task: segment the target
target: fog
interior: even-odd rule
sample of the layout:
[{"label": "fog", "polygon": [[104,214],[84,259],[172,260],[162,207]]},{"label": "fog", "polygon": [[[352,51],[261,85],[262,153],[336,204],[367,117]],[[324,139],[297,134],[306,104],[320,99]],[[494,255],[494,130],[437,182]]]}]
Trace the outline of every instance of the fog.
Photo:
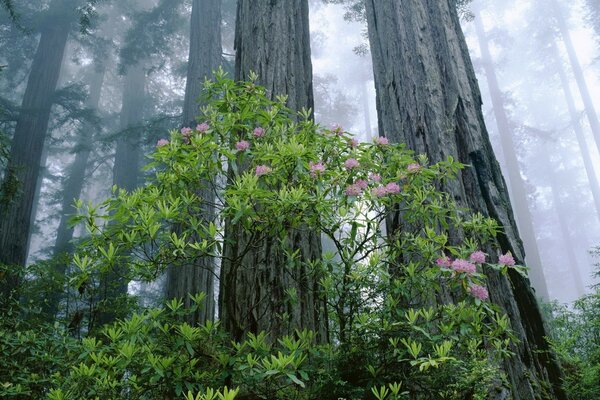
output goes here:
[{"label": "fog", "polygon": [[[491,140],[509,186],[520,230],[533,229],[531,236],[523,235],[529,264],[537,264],[532,252],[538,252],[550,299],[568,303],[589,291],[598,260],[589,253],[600,244],[600,198],[594,198],[593,185],[598,185],[600,166],[600,134],[596,112],[600,107],[600,30],[595,31],[589,0],[560,1],[559,19],[546,1],[478,0],[469,4],[463,16],[463,27],[481,90],[485,118]],[[119,122],[125,77],[123,65],[139,63],[145,71],[145,97],[142,102],[143,115],[129,131],[139,130],[138,148],[147,155],[168,129],[179,129],[185,88],[185,77],[188,48],[190,1],[180,1],[158,16],[151,14],[159,2],[154,0],[98,4],[89,33],[75,35],[68,41],[51,117],[35,211],[35,225],[29,251],[29,262],[47,259],[51,255],[61,217],[62,190],[80,147],[77,137],[83,129],[91,135],[93,144],[81,198],[96,202],[110,195],[116,140],[124,131]],[[346,18],[348,4],[327,4],[314,0],[310,4],[311,43],[316,120],[326,126],[338,124],[367,142],[379,134],[372,67],[365,22],[359,18]],[[20,28],[13,27],[5,14],[0,14],[0,65],[7,65],[0,76],[2,118],[0,128],[10,136],[14,130],[18,107],[23,96],[38,36],[28,31],[46,2],[36,0],[28,5],[17,4]],[[223,5],[223,57],[226,69],[233,73],[235,1],[225,1]],[[89,81],[100,64],[106,70],[97,106],[88,103]],[[148,32],[135,32],[145,24],[152,24]],[[585,104],[586,88],[591,102]],[[490,73],[495,75],[495,83],[490,83]]]}]

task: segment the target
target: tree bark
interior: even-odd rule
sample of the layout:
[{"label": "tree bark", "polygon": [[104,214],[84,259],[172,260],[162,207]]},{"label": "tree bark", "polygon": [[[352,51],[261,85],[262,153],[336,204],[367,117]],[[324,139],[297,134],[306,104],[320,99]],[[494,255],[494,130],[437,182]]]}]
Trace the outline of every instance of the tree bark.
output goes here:
[{"label": "tree bark", "polygon": [[534,286],[544,300],[549,301],[548,290],[534,228],[533,221],[528,205],[527,191],[521,174],[519,161],[516,154],[516,147],[514,143],[513,133],[507,116],[502,93],[500,89],[492,57],[489,48],[487,36],[481,20],[480,14],[476,11],[474,21],[481,52],[482,63],[485,73],[501,144],[510,183],[510,191],[516,219],[522,239],[526,256],[525,260],[529,268],[531,280]]},{"label": "tree bark", "polygon": [[[220,313],[224,328],[236,339],[241,339],[248,333],[267,332],[272,340],[283,335],[293,333],[295,329],[308,329],[314,331],[321,342],[327,340],[325,302],[320,290],[318,277],[306,264],[321,257],[321,239],[319,234],[305,227],[288,232],[286,245],[293,251],[299,250],[299,260],[290,267],[278,238],[266,237],[258,243],[250,244],[251,236],[239,226],[226,221],[226,236],[220,286]],[[272,98],[286,94],[288,106],[295,110],[313,108],[312,71],[310,50],[307,0],[284,0],[280,1],[240,0],[238,4],[235,42],[236,56],[236,80],[248,79],[251,70],[258,74],[258,83],[266,87],[268,95]],[[290,290],[296,292],[295,300],[289,297]]]},{"label": "tree bark", "polygon": [[[193,127],[198,113],[199,104],[198,100],[202,91],[204,80],[211,77],[213,71],[221,65],[222,55],[221,32],[221,0],[212,0],[206,1],[194,0],[192,8],[189,56],[183,116],[184,125]],[[187,317],[187,321],[192,325],[214,319],[215,314],[214,285],[215,259],[211,257],[206,256],[187,265],[167,268],[166,298],[181,298],[187,308],[192,304],[189,294],[204,292],[206,296],[202,305],[197,311]],[[214,204],[215,194],[212,190],[209,182],[204,182],[198,194],[204,201],[202,213],[205,221],[213,221],[215,216]]]},{"label": "tree bark", "polygon": [[[458,180],[449,183],[444,189],[452,195],[459,205],[496,219],[502,227],[502,233],[498,235],[497,244],[503,251],[510,251],[520,263],[524,260],[524,252],[513,216],[507,189],[498,164],[493,153],[481,110],[481,96],[453,0],[366,0],[366,9],[375,80],[380,131],[393,142],[402,142],[417,153],[426,154],[431,162],[441,161],[450,156],[466,165]],[[515,356],[506,361],[504,368],[510,380],[513,399],[537,399],[541,396],[550,399],[564,399],[565,395],[561,388],[561,371],[545,339],[546,331],[538,304],[529,282],[515,271],[509,271],[507,277],[487,268],[486,272],[491,299],[505,310],[511,321],[513,331],[520,341],[514,345]],[[539,393],[542,387],[548,388],[548,394]],[[461,241],[461,237],[452,237],[453,242]]]},{"label": "tree bark", "polygon": [[17,269],[25,266],[30,236],[30,222],[41,160],[48,126],[52,100],[59,76],[70,27],[68,22],[62,21],[58,24],[49,24],[42,29],[39,43],[33,60],[21,109],[15,130],[6,176],[15,175],[19,182],[20,195],[6,207],[0,211],[0,264],[5,264],[15,269],[15,273],[9,273],[0,280],[0,300],[6,299],[20,285]]}]

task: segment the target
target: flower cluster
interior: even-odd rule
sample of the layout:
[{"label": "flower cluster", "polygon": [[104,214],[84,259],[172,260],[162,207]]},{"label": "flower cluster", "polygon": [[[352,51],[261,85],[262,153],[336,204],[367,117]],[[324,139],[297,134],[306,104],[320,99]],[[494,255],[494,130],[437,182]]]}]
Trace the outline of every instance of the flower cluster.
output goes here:
[{"label": "flower cluster", "polygon": [[309,164],[310,173],[312,177],[315,177],[319,174],[323,173],[326,170],[325,165],[321,162],[319,162],[315,163],[311,162]]},{"label": "flower cluster", "polygon": [[235,144],[236,149],[239,151],[244,151],[249,149],[250,148],[250,144],[248,141],[242,140]]},{"label": "flower cluster", "polygon": [[345,168],[349,170],[359,167],[360,165],[359,161],[354,158],[348,158],[344,163]]},{"label": "flower cluster", "polygon": [[378,145],[387,145],[389,144],[389,140],[385,137],[380,136],[375,139],[375,143]]},{"label": "flower cluster", "polygon": [[257,138],[263,137],[265,134],[265,133],[264,129],[260,127],[256,127],[253,132],[253,136]]},{"label": "flower cluster", "polygon": [[475,284],[474,284],[470,286],[468,290],[471,295],[475,298],[483,301],[489,298],[489,294],[487,288],[483,286]]},{"label": "flower cluster", "polygon": [[474,274],[476,271],[476,266],[468,261],[463,259],[457,259],[452,262],[451,268],[456,272],[459,273]]},{"label": "flower cluster", "polygon": [[272,172],[272,168],[268,167],[270,166],[262,165],[260,165],[256,167],[255,171],[255,175],[257,176],[261,176],[269,173]]},{"label": "flower cluster", "polygon": [[505,254],[500,256],[499,259],[499,264],[507,266],[513,266],[515,265],[515,261],[511,253],[509,252],[508,252]]},{"label": "flower cluster", "polygon": [[158,147],[162,147],[170,144],[169,140],[165,139],[162,139],[158,140],[158,141],[156,146]]}]

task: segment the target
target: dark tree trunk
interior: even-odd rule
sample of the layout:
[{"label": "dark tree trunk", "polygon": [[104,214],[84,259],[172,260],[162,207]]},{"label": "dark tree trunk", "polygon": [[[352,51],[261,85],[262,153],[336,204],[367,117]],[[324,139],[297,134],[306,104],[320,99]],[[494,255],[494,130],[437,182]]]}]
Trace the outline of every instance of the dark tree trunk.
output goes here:
[{"label": "dark tree trunk", "polygon": [[489,48],[488,40],[479,13],[476,13],[474,21],[481,52],[481,57],[492,102],[493,110],[500,138],[501,147],[505,160],[506,169],[508,174],[513,202],[513,208],[521,235],[526,256],[526,261],[529,268],[532,283],[541,297],[545,300],[549,300],[548,290],[534,228],[532,216],[528,206],[528,199],[526,187],[521,175],[519,162],[516,153],[516,147],[514,143],[513,133],[506,112],[502,93],[500,89],[492,57]]},{"label": "dark tree trunk", "polygon": [[[67,265],[62,256],[72,251],[73,228],[69,227],[69,221],[71,214],[75,211],[72,207],[74,201],[80,198],[83,188],[85,180],[85,173],[92,147],[92,127],[88,125],[84,125],[80,131],[80,136],[76,148],[76,152],[75,159],[69,168],[69,172],[64,184],[62,196],[61,209],[61,217],[58,228],[53,253],[54,257],[57,262],[54,273],[58,279],[63,279]],[[89,86],[89,95],[86,103],[86,107],[94,110],[98,108],[99,101],[105,73],[105,68],[102,64],[100,71],[94,71]],[[55,316],[58,310],[58,306],[63,292],[49,294],[48,304],[44,313],[50,317]]]},{"label": "dark tree trunk", "polygon": [[[321,341],[326,340],[326,325],[325,302],[320,293],[318,279],[305,264],[321,257],[321,236],[305,227],[288,233],[287,244],[293,250],[299,250],[299,261],[293,267],[286,267],[285,255],[277,237],[266,237],[247,251],[249,236],[242,228],[227,221],[226,228],[225,258],[221,270],[220,313],[223,326],[238,340],[248,333],[266,332],[273,338],[292,333],[296,328],[314,330]],[[304,108],[313,108],[312,71],[310,50],[307,0],[284,0],[275,2],[259,0],[240,0],[238,4],[235,44],[236,52],[236,79],[248,79],[251,70],[258,74],[258,83],[266,87],[270,96],[287,95],[290,108],[297,110]],[[297,296],[295,301],[286,295],[286,289],[295,289]]]},{"label": "dark tree trunk", "polygon": [[[206,1],[194,0],[192,7],[189,58],[183,114],[184,125],[194,126],[199,106],[198,100],[202,91],[204,80],[210,77],[213,71],[221,65],[222,54],[221,35],[221,0],[212,0]],[[203,292],[207,295],[203,304],[196,313],[189,316],[187,321],[191,324],[202,323],[214,319],[215,312],[214,291],[214,280],[215,260],[209,256],[193,261],[190,265],[170,267],[167,271],[166,298],[182,298],[186,307],[191,306],[191,300],[188,295]],[[203,216],[206,221],[213,221],[215,213],[214,206],[215,195],[211,189],[211,185],[206,181],[198,194],[200,198],[206,200],[203,207]]]},{"label": "dark tree trunk", "polygon": [[600,221],[600,186],[594,168],[588,145],[586,141],[585,134],[581,125],[578,113],[571,90],[568,77],[566,73],[555,41],[553,39],[550,43],[553,58],[555,59],[556,65],[565,99],[568,108],[572,126],[576,136],[578,144],[582,157],[584,165],[594,202],[597,217]]},{"label": "dark tree trunk", "polygon": [[[380,131],[394,142],[403,142],[418,154],[425,153],[431,162],[441,161],[450,156],[468,166],[457,181],[449,183],[445,189],[451,193],[459,205],[496,219],[503,228],[497,244],[504,251],[510,250],[521,263],[524,258],[523,247],[514,220],[507,189],[491,147],[481,111],[481,98],[476,79],[453,0],[366,0],[366,7],[370,42],[373,61]],[[547,399],[566,398],[560,386],[561,371],[545,339],[546,332],[538,303],[528,280],[514,271],[509,271],[508,278],[492,270],[486,270],[491,298],[504,309],[510,318],[513,330],[520,341],[513,350],[516,354],[504,366],[511,384],[512,396],[516,399],[540,399],[539,387],[548,387]],[[454,242],[460,241],[461,237],[453,237]]]},{"label": "dark tree trunk", "polygon": [[[119,188],[129,191],[136,189],[139,174],[141,154],[141,125],[143,121],[143,115],[145,95],[145,71],[141,64],[128,67],[124,80],[122,103],[120,118],[121,135],[117,141],[115,159],[113,169],[113,184]],[[123,297],[127,292],[128,280],[123,270],[127,266],[118,266],[105,276],[101,285],[100,299],[107,301],[107,306],[99,313],[97,321],[98,326],[111,322],[118,316],[118,310],[115,306],[115,300]]]},{"label": "dark tree trunk", "polygon": [[[60,73],[62,61],[70,27],[69,23],[63,21],[58,24],[50,24],[43,28],[38,46],[33,62],[15,131],[6,176],[14,174],[19,182],[20,195],[13,202],[0,211],[0,263],[16,268],[25,266],[30,235],[30,224],[36,187],[39,175],[39,166],[41,161],[48,125],[53,96]],[[0,277],[0,300],[7,298],[13,290],[17,289],[19,284],[18,273]]]},{"label": "dark tree trunk", "polygon": [[577,56],[575,50],[565,19],[556,0],[552,0],[551,6],[554,7],[556,23],[561,36],[564,42],[577,85],[584,105],[586,114],[589,122],[598,151],[600,152],[600,124],[594,104],[591,97],[583,71]]}]

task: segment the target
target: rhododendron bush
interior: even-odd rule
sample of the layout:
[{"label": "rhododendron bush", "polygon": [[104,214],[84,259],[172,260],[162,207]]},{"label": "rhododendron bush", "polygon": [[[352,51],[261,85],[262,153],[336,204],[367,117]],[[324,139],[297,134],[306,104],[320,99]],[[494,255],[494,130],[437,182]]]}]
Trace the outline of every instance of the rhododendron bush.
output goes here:
[{"label": "rhododendron bush", "polygon": [[[312,122],[309,112],[293,113],[285,107],[285,98],[269,101],[263,88],[251,82],[236,83],[218,72],[216,81],[206,83],[207,103],[196,126],[184,127],[159,140],[146,170],[151,177],[146,185],[129,193],[115,187],[111,198],[98,205],[80,203],[75,222],[84,224],[89,234],[76,251],[70,283],[82,293],[80,303],[91,326],[69,373],[54,378],[53,399],[76,398],[222,398],[315,399],[484,398],[504,382],[499,367],[512,341],[508,320],[488,298],[484,268],[517,268],[510,254],[502,255],[500,264],[488,263],[500,256],[489,243],[499,228],[493,220],[457,209],[449,195],[438,189],[452,180],[463,166],[450,159],[435,165],[380,136],[371,143],[360,143],[340,126],[328,130]],[[301,261],[285,239],[290,229],[310,229],[321,234],[324,245],[322,260],[311,262],[311,269],[319,278],[319,289],[327,300],[329,343],[316,343],[313,333],[299,330],[294,337],[275,338],[262,332],[232,344],[217,322],[190,327],[177,316],[188,311],[175,299],[164,308],[122,313],[124,319],[113,326],[95,327],[93,313],[115,304],[99,300],[106,276],[118,276],[131,281],[153,281],[168,268],[176,268],[198,257],[222,258],[225,220],[233,221],[251,234],[250,247],[267,237],[282,237],[280,243],[289,261],[280,267],[283,271]],[[449,243],[448,231],[461,231],[466,239],[460,243]],[[386,221],[401,219],[403,230],[386,231]],[[206,201],[217,210],[211,217],[202,213]],[[220,388],[235,387],[224,395],[207,388]],[[203,307],[202,295],[194,296],[194,307]]]}]

